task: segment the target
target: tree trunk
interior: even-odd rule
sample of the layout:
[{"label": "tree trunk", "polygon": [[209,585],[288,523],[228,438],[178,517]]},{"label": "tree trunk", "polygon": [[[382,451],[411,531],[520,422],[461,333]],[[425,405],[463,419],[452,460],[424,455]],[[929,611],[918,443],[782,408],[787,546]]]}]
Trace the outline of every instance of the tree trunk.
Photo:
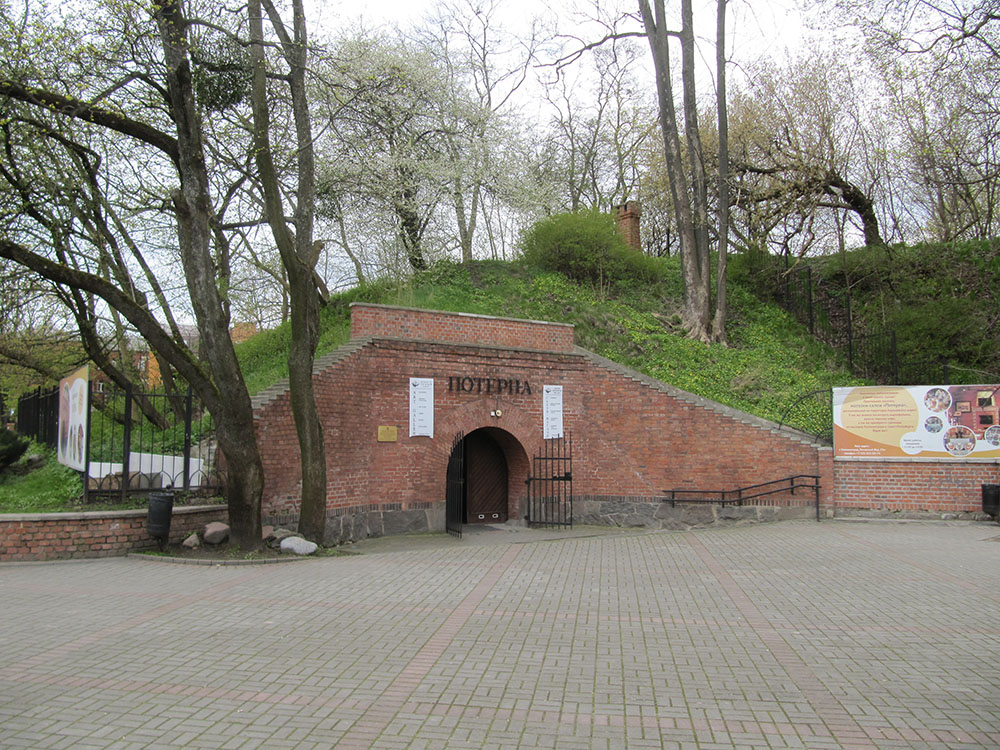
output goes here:
[{"label": "tree trunk", "polygon": [[221,449],[226,456],[229,478],[227,489],[232,537],[242,549],[257,549],[261,544],[260,504],[263,484],[262,466],[255,433],[250,399],[229,333],[229,314],[216,282],[211,225],[213,214],[200,120],[195,100],[187,40],[187,20],[183,17],[179,0],[165,0],[155,11],[163,49],[171,114],[177,130],[177,166],[182,186],[171,195],[177,218],[180,256],[205,354],[218,392],[216,408],[212,410]]},{"label": "tree trunk", "polygon": [[313,382],[313,364],[320,333],[319,302],[314,271],[321,245],[312,240],[315,196],[314,156],[305,81],[308,46],[302,0],[293,0],[293,29],[290,37],[271,1],[265,0],[271,24],[279,39],[289,70],[285,79],[289,84],[297,141],[297,188],[293,235],[285,221],[282,194],[273,161],[269,135],[270,121],[267,94],[267,74],[260,0],[251,0],[249,7],[253,68],[252,106],[254,125],[254,152],[265,201],[265,213],[288,276],[292,334],[288,357],[290,402],[297,433],[301,459],[302,483],[298,530],[305,537],[319,543],[324,540],[326,513],[326,459],[322,425],[317,411]]},{"label": "tree trunk", "polygon": [[690,337],[705,341],[709,340],[709,308],[711,300],[705,286],[702,258],[699,254],[691,190],[684,166],[672,86],[667,28],[663,0],[655,0],[655,17],[647,0],[639,0],[640,11],[653,57],[659,106],[659,119],[664,142],[665,160],[679,238],[682,270],[683,304],[681,314]]},{"label": "tree trunk", "polygon": [[718,152],[718,239],[715,310],[712,328],[712,336],[718,342],[726,344],[727,290],[726,291],[729,223],[729,174],[728,121],[726,78],[725,32],[727,0],[717,0],[716,66],[717,86]]}]

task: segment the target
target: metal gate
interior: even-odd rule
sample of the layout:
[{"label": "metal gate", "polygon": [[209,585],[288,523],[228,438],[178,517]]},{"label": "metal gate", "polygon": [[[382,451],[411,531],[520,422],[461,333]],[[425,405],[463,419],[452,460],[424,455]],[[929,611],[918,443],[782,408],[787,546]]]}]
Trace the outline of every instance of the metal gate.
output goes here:
[{"label": "metal gate", "polygon": [[464,433],[459,433],[454,440],[446,474],[446,529],[448,533],[458,537],[462,537],[462,523],[463,503],[465,490],[464,467],[465,452]]},{"label": "metal gate", "polygon": [[528,485],[528,525],[534,527],[572,527],[573,516],[572,469],[572,441],[569,435],[563,437],[544,440],[541,452],[533,458],[531,477],[526,480]]}]

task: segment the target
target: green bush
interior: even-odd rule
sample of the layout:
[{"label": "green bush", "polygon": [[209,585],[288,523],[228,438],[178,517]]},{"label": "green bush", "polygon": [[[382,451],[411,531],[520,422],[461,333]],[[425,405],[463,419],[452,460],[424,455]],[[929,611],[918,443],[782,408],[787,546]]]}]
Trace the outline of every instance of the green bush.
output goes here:
[{"label": "green bush", "polygon": [[4,470],[19,460],[29,447],[31,441],[20,437],[12,431],[0,428],[0,473]]},{"label": "green bush", "polygon": [[525,261],[544,270],[560,273],[576,281],[592,284],[601,289],[611,289],[628,280],[653,281],[658,275],[658,267],[652,259],[629,247],[618,232],[611,215],[592,210],[573,213],[559,214],[537,222],[522,237],[522,248]]}]

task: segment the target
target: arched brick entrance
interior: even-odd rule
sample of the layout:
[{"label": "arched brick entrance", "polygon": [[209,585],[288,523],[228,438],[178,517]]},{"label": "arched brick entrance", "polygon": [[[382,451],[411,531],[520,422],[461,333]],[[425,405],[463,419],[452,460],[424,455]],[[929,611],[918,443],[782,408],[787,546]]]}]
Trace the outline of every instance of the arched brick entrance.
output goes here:
[{"label": "arched brick entrance", "polygon": [[[488,426],[474,430],[455,443],[446,469],[450,477],[461,480],[461,490],[456,493],[449,489],[448,502],[457,505],[448,511],[450,518],[453,513],[465,524],[501,523],[523,516],[523,491],[527,470],[527,456],[523,447],[514,435],[498,427]],[[455,477],[455,466],[460,466],[461,477]]]},{"label": "arched brick entrance", "polygon": [[[352,308],[352,342],[316,361],[315,388],[327,449],[327,543],[387,534],[447,529],[448,465],[456,443],[476,434],[472,463],[494,461],[482,484],[501,489],[506,466],[506,519],[528,518],[526,481],[548,446],[544,437],[556,419],[573,437],[573,513],[580,521],[661,527],[672,522],[663,511],[663,493],[672,488],[739,487],[797,474],[820,475],[827,498],[833,470],[831,451],[777,426],[671,387],[575,347],[571,325],[379,306],[356,303]],[[255,397],[258,431],[265,471],[264,516],[269,523],[286,525],[297,521],[301,476],[288,388],[280,384]],[[431,409],[420,412],[421,425],[415,426],[410,384],[415,377],[432,384]],[[503,517],[503,492],[497,492],[479,520],[480,492],[488,494],[486,487],[474,490],[473,521],[500,521]],[[543,401],[544,387],[558,386],[562,397],[557,407]]]}]

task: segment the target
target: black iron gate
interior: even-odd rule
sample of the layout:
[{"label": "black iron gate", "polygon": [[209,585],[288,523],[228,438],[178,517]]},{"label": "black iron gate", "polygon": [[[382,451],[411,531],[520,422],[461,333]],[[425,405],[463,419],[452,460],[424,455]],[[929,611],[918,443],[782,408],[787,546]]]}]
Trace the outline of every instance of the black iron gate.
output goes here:
[{"label": "black iron gate", "polygon": [[531,477],[526,480],[528,485],[528,525],[534,527],[572,527],[573,518],[572,465],[572,438],[568,436],[544,440],[541,452],[533,458]]},{"label": "black iron gate", "polygon": [[446,529],[448,533],[458,537],[462,537],[462,521],[464,493],[465,489],[464,466],[465,454],[464,433],[459,433],[455,438],[448,465],[446,475]]}]

